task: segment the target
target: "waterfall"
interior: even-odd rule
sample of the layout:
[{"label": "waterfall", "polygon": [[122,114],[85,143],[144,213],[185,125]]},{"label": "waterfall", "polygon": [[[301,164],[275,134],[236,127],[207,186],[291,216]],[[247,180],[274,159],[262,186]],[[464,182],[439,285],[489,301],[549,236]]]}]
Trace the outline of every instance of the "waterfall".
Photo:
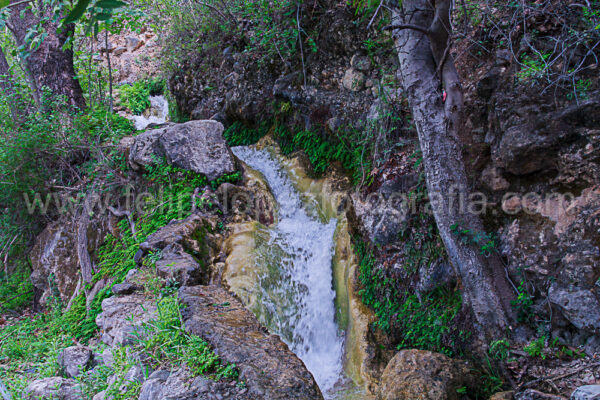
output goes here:
[{"label": "waterfall", "polygon": [[168,102],[164,96],[159,95],[157,96],[151,96],[150,99],[151,106],[144,114],[139,116],[135,115],[129,118],[134,122],[136,130],[143,130],[151,124],[161,124],[166,122],[168,114]]},{"label": "waterfall", "polygon": [[333,288],[332,259],[334,252],[335,219],[323,222],[312,215],[293,186],[288,174],[267,150],[258,150],[246,147],[233,148],[234,154],[252,168],[262,173],[278,204],[278,213],[276,225],[267,228],[267,239],[257,244],[255,261],[262,264],[264,272],[259,278],[258,309],[253,310],[261,321],[273,332],[280,335],[294,353],[300,357],[313,375],[326,398],[333,398],[334,386],[341,381],[344,374],[342,363],[344,348],[343,338],[335,320],[335,292]]}]

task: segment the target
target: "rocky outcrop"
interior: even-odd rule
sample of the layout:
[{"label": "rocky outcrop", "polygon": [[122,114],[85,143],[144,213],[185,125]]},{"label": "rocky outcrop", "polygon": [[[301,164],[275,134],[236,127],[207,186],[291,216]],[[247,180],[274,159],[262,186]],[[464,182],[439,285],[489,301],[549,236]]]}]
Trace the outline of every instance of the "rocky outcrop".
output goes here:
[{"label": "rocky outcrop", "polygon": [[133,169],[138,170],[146,166],[154,164],[159,160],[163,159],[170,165],[204,175],[208,180],[213,180],[223,175],[232,173],[236,171],[236,165],[235,160],[223,137],[223,125],[216,121],[206,120],[202,121],[192,121],[181,124],[170,124],[165,127],[147,131],[135,137],[134,142],[130,150],[129,161]]},{"label": "rocky outcrop", "polygon": [[237,365],[241,378],[248,386],[248,395],[253,398],[272,399],[321,399],[322,395],[313,377],[301,361],[278,336],[269,334],[257,321],[254,315],[247,310],[240,302],[222,288],[206,286],[183,287],[179,293],[180,298],[187,307],[183,310],[186,330],[190,333],[202,337],[221,358]]},{"label": "rocky outcrop", "polygon": [[109,346],[116,345],[124,345],[131,344],[133,338],[132,334],[136,331],[137,327],[153,318],[156,314],[156,307],[153,301],[142,294],[133,294],[128,296],[113,296],[102,301],[102,313],[97,316],[96,322],[102,332],[102,341]]},{"label": "rocky outcrop", "polygon": [[[67,304],[79,284],[81,263],[78,256],[77,246],[79,225],[75,218],[64,217],[58,221],[49,224],[37,238],[29,255],[31,260],[32,270],[31,281],[37,293],[37,297],[42,305],[46,304],[50,296],[58,295],[63,303]],[[106,219],[102,217],[95,217],[87,226],[83,235],[87,237],[87,247],[92,263],[96,261],[97,251],[101,244],[108,229]]]},{"label": "rocky outcrop", "polygon": [[402,350],[387,365],[381,378],[381,383],[377,392],[377,400],[412,400],[416,399],[427,400],[459,400],[458,388],[465,387],[475,388],[474,383],[468,363],[451,359],[445,355],[419,350]]}]

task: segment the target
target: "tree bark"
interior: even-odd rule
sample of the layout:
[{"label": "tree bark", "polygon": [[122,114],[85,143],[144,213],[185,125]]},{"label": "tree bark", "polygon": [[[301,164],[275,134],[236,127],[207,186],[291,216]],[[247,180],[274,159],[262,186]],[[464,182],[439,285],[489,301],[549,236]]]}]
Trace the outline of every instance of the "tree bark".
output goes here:
[{"label": "tree bark", "polygon": [[82,109],[85,108],[85,102],[80,84],[75,78],[75,74],[73,62],[73,51],[69,49],[63,49],[64,44],[74,31],[74,24],[69,24],[58,29],[60,21],[52,21],[51,10],[44,8],[38,12],[48,18],[46,22],[42,23],[47,35],[37,49],[29,50],[30,46],[26,37],[28,30],[32,27],[40,23],[40,18],[30,8],[30,3],[22,3],[11,8],[10,15],[7,22],[7,26],[12,33],[18,46],[31,52],[23,61],[26,72],[29,76],[30,85],[37,103],[40,104],[42,89],[47,87],[53,94],[65,96],[69,104]]},{"label": "tree bark", "polygon": [[[436,223],[450,259],[461,280],[465,305],[470,307],[477,323],[477,331],[487,339],[504,336],[509,325],[511,313],[510,300],[514,295],[506,279],[504,266],[496,253],[488,257],[481,254],[477,245],[464,243],[451,227],[455,224],[474,233],[484,233],[484,227],[478,215],[468,205],[469,194],[467,177],[463,161],[458,135],[462,120],[463,95],[459,77],[449,50],[451,33],[450,16],[450,0],[403,0],[400,10],[397,2],[390,1],[393,18],[392,34],[398,54],[403,87],[408,97],[421,148],[426,175],[427,186]],[[447,93],[447,100],[443,102],[443,88]]]}]

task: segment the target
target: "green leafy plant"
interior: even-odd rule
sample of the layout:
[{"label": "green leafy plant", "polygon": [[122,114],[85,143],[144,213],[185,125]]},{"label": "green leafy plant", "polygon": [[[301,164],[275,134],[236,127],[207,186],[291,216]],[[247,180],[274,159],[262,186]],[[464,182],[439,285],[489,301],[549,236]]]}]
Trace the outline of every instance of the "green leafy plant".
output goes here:
[{"label": "green leafy plant", "polygon": [[500,340],[492,341],[490,344],[488,352],[490,356],[491,356],[496,360],[502,361],[507,359],[508,357],[510,346],[509,342],[505,338]]},{"label": "green leafy plant", "polygon": [[127,107],[130,111],[136,115],[141,115],[151,105],[150,96],[164,94],[164,80],[160,78],[150,78],[136,81],[131,85],[127,84],[123,85],[119,88],[121,105],[122,104]]},{"label": "green leafy plant", "polygon": [[547,358],[544,352],[545,346],[546,338],[547,337],[543,336],[539,338],[530,342],[527,346],[525,346],[523,350],[528,353],[530,357],[539,357],[544,360]]}]

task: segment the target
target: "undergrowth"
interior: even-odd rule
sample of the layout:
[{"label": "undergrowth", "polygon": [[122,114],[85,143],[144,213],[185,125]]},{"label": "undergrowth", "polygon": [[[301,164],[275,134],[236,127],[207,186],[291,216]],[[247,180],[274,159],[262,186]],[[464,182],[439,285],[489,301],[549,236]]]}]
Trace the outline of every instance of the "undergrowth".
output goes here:
[{"label": "undergrowth", "polygon": [[165,85],[165,81],[161,78],[149,78],[139,80],[130,85],[131,84],[126,84],[119,87],[120,103],[128,108],[134,115],[141,115],[151,105],[150,96],[160,95],[164,93]]}]

